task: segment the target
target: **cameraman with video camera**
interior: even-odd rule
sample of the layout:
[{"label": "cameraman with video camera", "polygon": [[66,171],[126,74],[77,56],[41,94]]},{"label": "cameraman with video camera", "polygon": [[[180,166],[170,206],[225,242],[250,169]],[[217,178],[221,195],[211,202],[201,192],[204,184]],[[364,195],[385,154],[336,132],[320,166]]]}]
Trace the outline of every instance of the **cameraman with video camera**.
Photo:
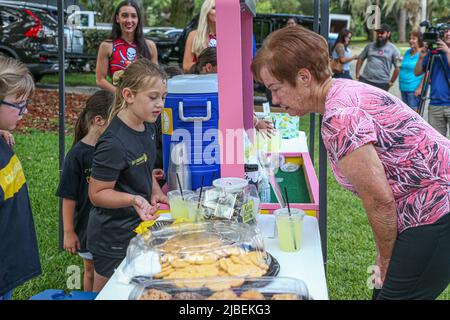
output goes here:
[{"label": "cameraman with video camera", "polygon": [[[450,25],[445,25],[437,28],[432,27],[430,32],[424,34],[424,40],[426,44],[422,49],[417,63],[414,70],[415,75],[418,76],[430,70],[426,70],[431,67],[430,84],[429,124],[444,136],[447,136],[448,125],[450,122],[450,85],[449,81],[450,69],[449,65],[450,57]],[[433,59],[430,67],[429,63],[429,59]],[[436,39],[432,39],[434,34]]]}]

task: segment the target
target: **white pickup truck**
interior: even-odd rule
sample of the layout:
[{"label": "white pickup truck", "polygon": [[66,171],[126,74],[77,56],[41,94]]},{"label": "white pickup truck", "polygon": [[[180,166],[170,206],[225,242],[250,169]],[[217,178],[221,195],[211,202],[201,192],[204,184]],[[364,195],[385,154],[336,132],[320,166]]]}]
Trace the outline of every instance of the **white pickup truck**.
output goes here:
[{"label": "white pickup truck", "polygon": [[[98,12],[94,11],[76,11],[72,13],[67,17],[67,24],[73,25],[76,29],[83,30],[112,30],[112,23],[102,23],[98,22],[98,18],[102,15]],[[150,32],[163,32],[174,29],[176,29],[172,27],[143,27],[144,34]]]},{"label": "white pickup truck", "polygon": [[71,25],[75,28],[81,30],[112,30],[112,23],[101,23],[97,22],[98,18],[102,15],[98,12],[92,11],[77,11],[72,13],[67,17],[66,24]]},{"label": "white pickup truck", "polygon": [[350,29],[351,17],[351,15],[343,14],[330,14],[329,19],[329,44],[331,48],[333,46],[335,41],[337,40],[339,33],[343,28]]}]

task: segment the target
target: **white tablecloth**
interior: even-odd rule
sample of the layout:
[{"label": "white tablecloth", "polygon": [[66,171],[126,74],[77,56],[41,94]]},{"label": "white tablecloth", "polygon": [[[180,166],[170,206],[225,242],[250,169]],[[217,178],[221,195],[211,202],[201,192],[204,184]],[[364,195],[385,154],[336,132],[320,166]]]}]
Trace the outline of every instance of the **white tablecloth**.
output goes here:
[{"label": "white tablecloth", "polygon": [[[281,265],[279,276],[284,276],[296,278],[303,280],[307,285],[309,292],[313,299],[318,300],[328,300],[328,295],[327,286],[322,256],[321,243],[317,218],[305,216],[304,221],[301,249],[297,252],[293,253],[281,252],[278,246],[278,240],[265,237],[264,242],[266,250],[276,258]],[[122,284],[117,281],[117,273],[115,273],[103,289],[97,296],[96,300],[127,300],[133,288],[133,285],[126,285]],[[271,217],[267,217],[264,219],[260,219],[261,227],[267,229],[267,225]],[[124,261],[119,267],[121,269],[124,265]]]}]

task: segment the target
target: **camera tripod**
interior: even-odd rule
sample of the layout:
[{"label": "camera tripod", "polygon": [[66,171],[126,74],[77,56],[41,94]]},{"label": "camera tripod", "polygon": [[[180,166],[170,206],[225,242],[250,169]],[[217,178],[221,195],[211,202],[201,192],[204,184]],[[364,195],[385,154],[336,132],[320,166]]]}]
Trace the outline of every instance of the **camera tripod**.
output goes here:
[{"label": "camera tripod", "polygon": [[425,107],[425,103],[427,99],[427,93],[428,89],[431,85],[430,80],[431,82],[431,76],[433,68],[435,65],[435,60],[437,59],[441,65],[443,69],[444,74],[446,78],[447,85],[448,85],[450,89],[450,81],[445,64],[442,57],[437,50],[430,51],[430,56],[427,62],[427,65],[425,69],[425,77],[423,86],[421,92],[419,96],[419,103],[417,111],[420,116],[423,116],[423,112]]}]

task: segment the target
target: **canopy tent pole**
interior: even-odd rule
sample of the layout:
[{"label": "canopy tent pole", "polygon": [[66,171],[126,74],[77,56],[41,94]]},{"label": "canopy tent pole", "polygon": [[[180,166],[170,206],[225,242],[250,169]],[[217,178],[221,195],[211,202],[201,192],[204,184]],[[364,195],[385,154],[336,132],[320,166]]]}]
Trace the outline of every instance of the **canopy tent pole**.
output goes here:
[{"label": "canopy tent pole", "polygon": [[[65,60],[64,39],[64,0],[58,0],[58,40],[59,62],[59,67],[58,71],[59,77],[59,168],[60,180],[61,178],[65,154],[65,68],[64,64]],[[59,249],[63,251],[63,244],[64,232],[63,227],[62,204],[62,198],[59,198]]]},{"label": "canopy tent pole", "polygon": [[[310,116],[310,125],[309,146],[309,151],[310,157],[314,166],[315,158],[315,123],[316,117],[315,113],[311,113]],[[313,30],[315,33],[319,33],[319,2],[320,1],[316,0],[314,2],[314,15],[313,26]]]},{"label": "canopy tent pole", "polygon": [[[322,249],[325,272],[326,272],[327,258],[327,154],[322,137],[321,130],[319,130],[319,209],[320,213],[319,218],[319,228],[320,232]],[[328,44],[329,38],[329,0],[321,0],[320,27],[320,34],[326,39]],[[321,128],[323,116],[319,116],[319,128]]]},{"label": "canopy tent pole", "polygon": [[[221,177],[244,177],[244,135],[243,128],[248,132],[253,131],[253,114],[254,110],[253,89],[253,78],[250,68],[252,57],[252,31],[253,17],[256,13],[256,0],[216,0],[216,24],[217,38],[221,40],[217,42],[218,82],[218,90],[219,106],[228,106],[219,108],[219,127],[222,131],[220,142],[221,147],[220,154],[221,161],[220,165]],[[249,139],[253,143],[253,135],[249,133]],[[238,139],[230,139],[235,135]]]}]

